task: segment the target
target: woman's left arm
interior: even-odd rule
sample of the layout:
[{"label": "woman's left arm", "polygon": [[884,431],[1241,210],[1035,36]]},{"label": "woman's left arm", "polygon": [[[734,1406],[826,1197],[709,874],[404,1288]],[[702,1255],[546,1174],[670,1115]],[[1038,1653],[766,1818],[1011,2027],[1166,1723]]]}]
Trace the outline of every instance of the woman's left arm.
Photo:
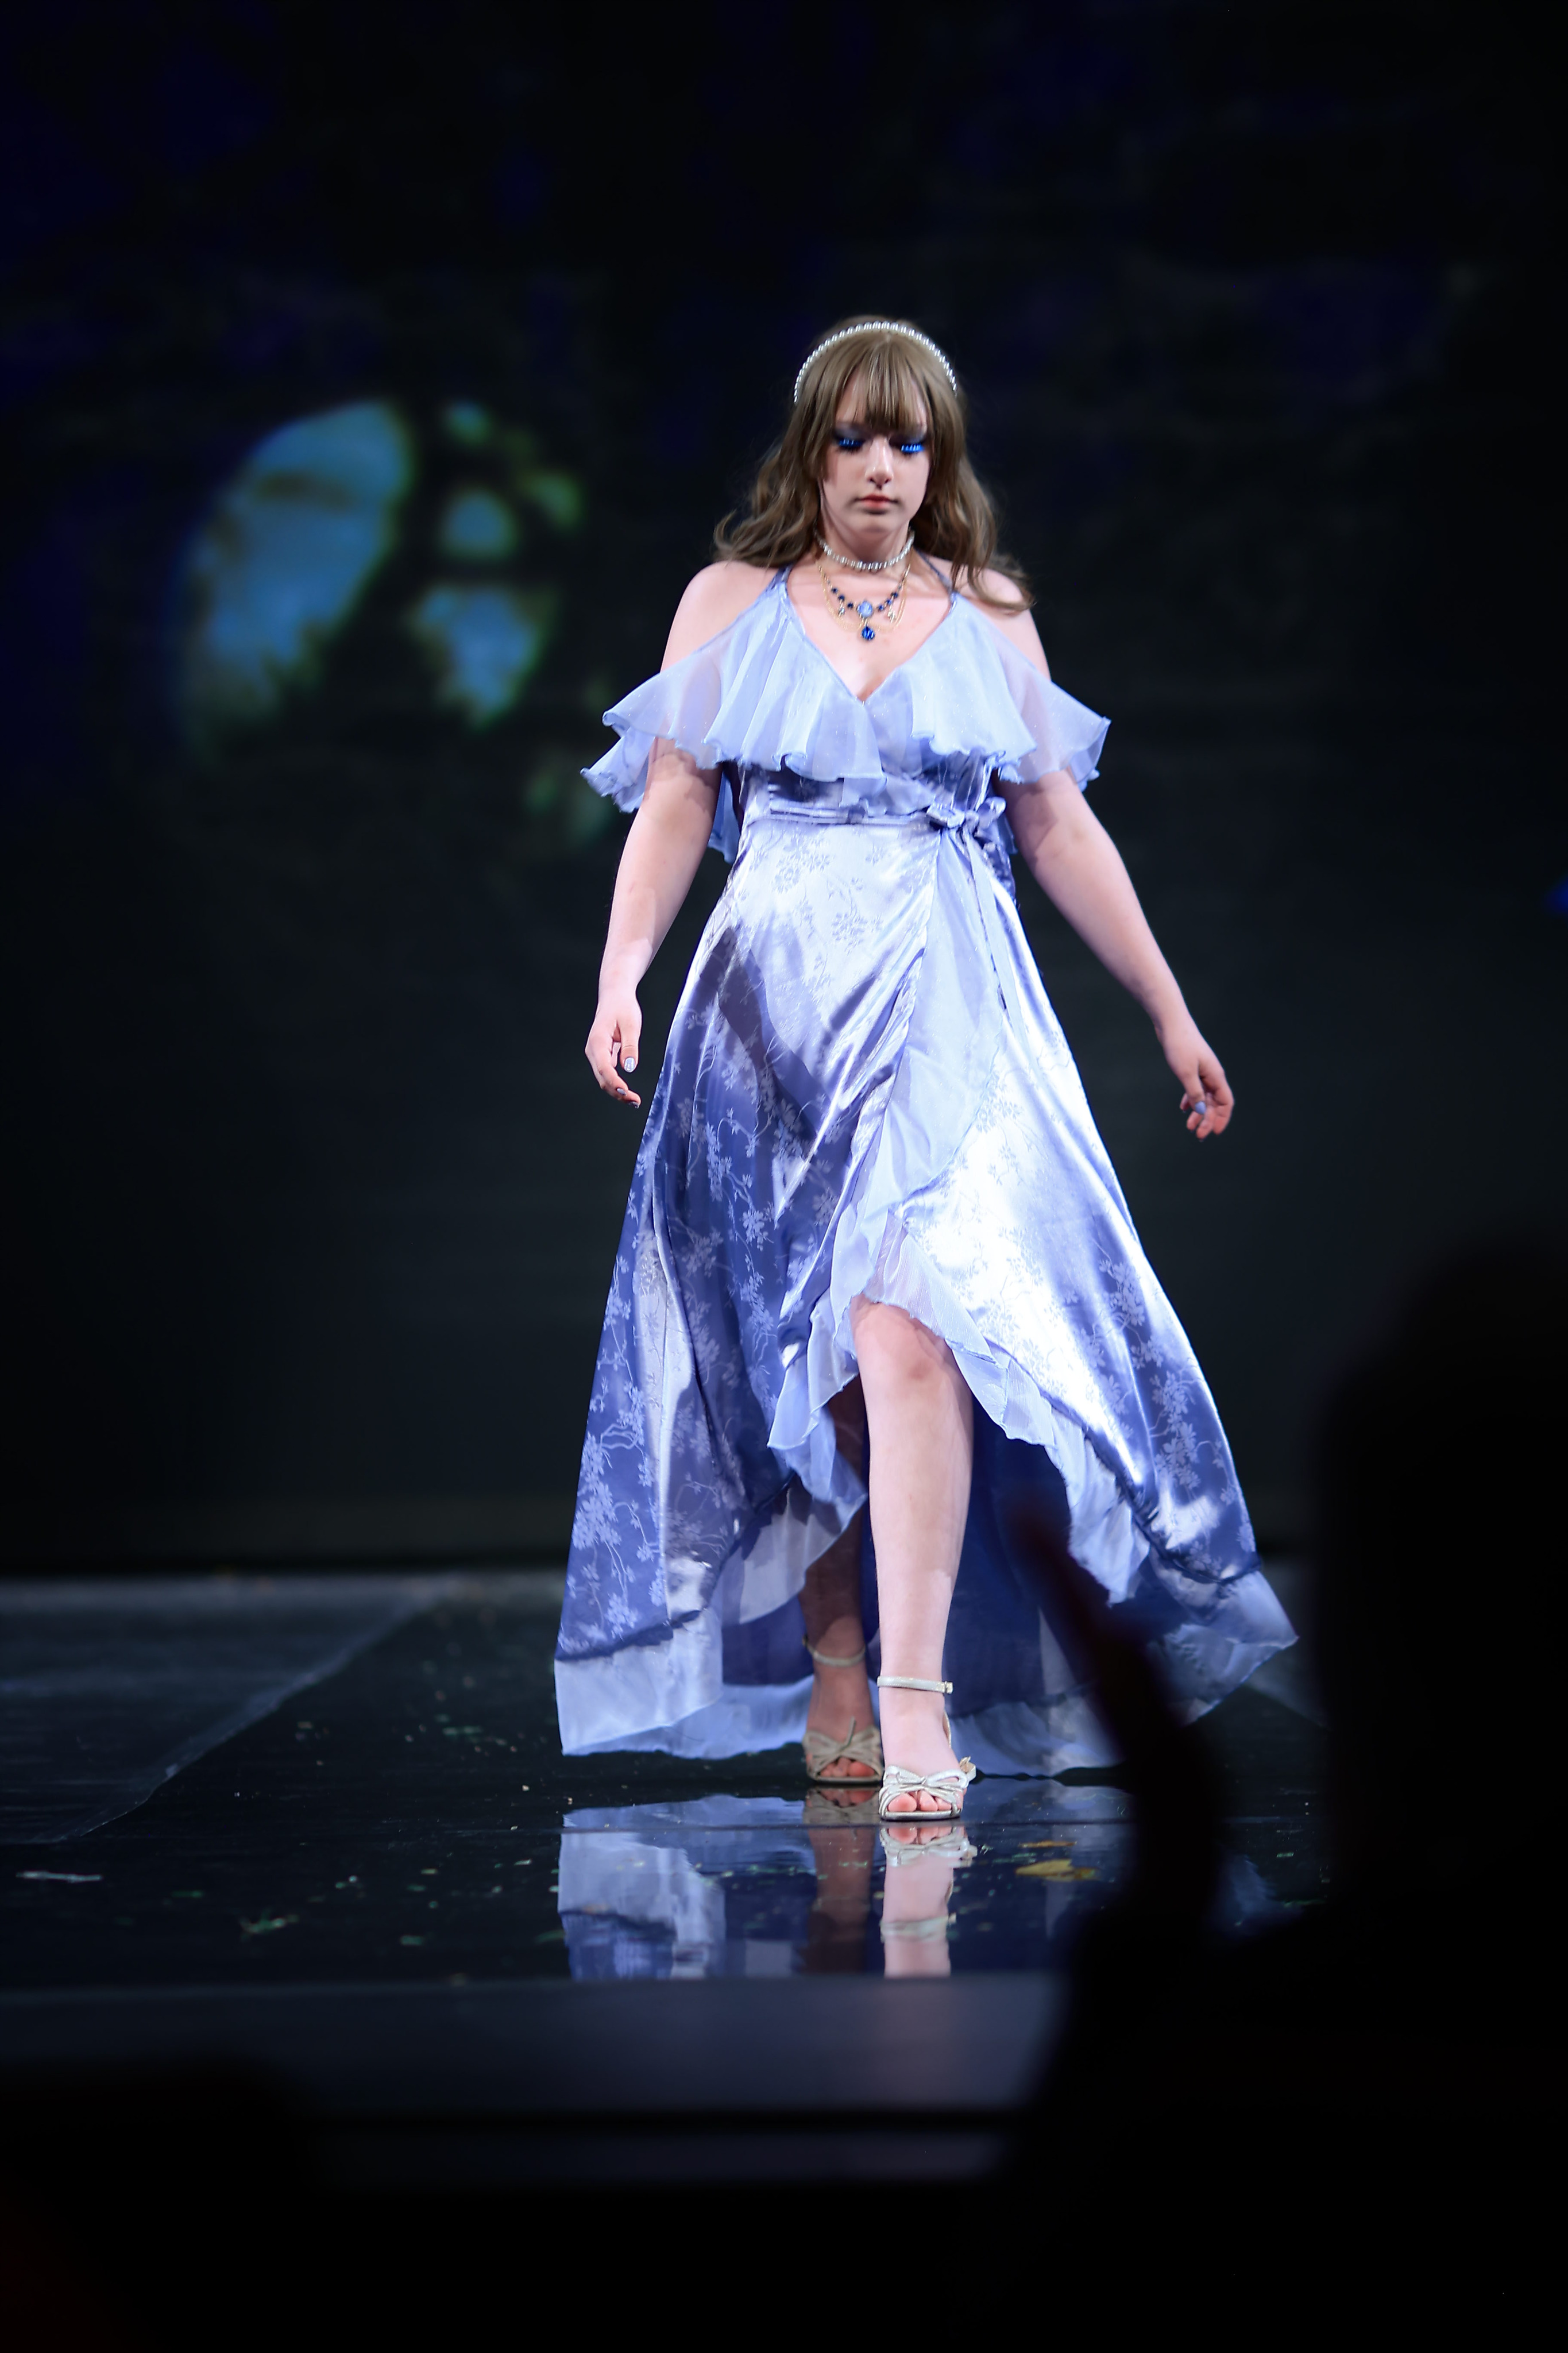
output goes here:
[{"label": "woman's left arm", "polygon": [[1110,973],[1126,987],[1149,1013],[1168,1064],[1181,1082],[1187,1128],[1200,1138],[1223,1132],[1233,1114],[1234,1098],[1220,1062],[1199,1031],[1148,924],[1120,853],[1068,773],[1055,772],[1028,786],[1001,786],[1017,847],[1042,889]]},{"label": "woman's left arm", "polygon": [[[1017,846],[1042,889],[1104,965],[1149,1013],[1169,1066],[1181,1082],[1187,1129],[1201,1138],[1224,1132],[1234,1110],[1234,1097],[1220,1063],[1189,1014],[1177,984],[1156,943],[1116,847],[1089,808],[1071,775],[1058,770],[1030,785],[999,786]],[[1016,591],[1004,575],[986,573],[983,583],[993,602],[981,607],[989,622],[1047,680],[1050,673],[1032,615],[1026,607],[1006,608]]]}]

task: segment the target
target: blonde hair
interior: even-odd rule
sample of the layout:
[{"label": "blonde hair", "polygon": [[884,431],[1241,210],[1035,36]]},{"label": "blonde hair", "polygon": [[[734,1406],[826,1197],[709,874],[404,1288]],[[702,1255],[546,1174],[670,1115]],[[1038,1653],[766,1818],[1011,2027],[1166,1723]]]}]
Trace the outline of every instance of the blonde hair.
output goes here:
[{"label": "blonde hair", "polygon": [[[858,421],[894,438],[920,434],[928,441],[931,467],[925,498],[912,523],[917,549],[951,565],[953,586],[1005,611],[1026,608],[1033,601],[1026,577],[1014,560],[998,554],[996,515],[967,458],[964,404],[934,352],[911,326],[858,318],[839,322],[816,350],[784,434],[762,462],[752,489],[748,512],[739,521],[727,513],[713,534],[717,556],[775,570],[788,567],[815,553],[820,522],[820,485],[845,390],[854,381]],[[1014,599],[998,597],[984,584],[986,571],[1002,573],[1017,591]]]}]

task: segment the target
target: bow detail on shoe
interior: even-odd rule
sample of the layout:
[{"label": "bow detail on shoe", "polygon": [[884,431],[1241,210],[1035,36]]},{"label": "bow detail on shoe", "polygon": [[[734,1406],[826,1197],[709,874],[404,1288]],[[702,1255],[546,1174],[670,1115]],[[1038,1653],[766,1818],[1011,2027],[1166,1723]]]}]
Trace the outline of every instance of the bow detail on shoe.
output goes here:
[{"label": "bow detail on shoe", "polygon": [[[958,1820],[968,1785],[975,1778],[977,1768],[968,1757],[961,1759],[956,1767],[922,1776],[890,1763],[884,1767],[879,1799],[879,1814],[881,1819],[921,1823],[945,1819]],[[902,1795],[915,1796],[924,1791],[940,1800],[936,1808],[906,1807],[890,1815],[890,1799]]]},{"label": "bow detail on shoe", "polygon": [[[854,1788],[884,1771],[884,1759],[879,1730],[874,1722],[860,1729],[852,1717],[847,1734],[841,1739],[824,1732],[807,1728],[803,1738],[808,1779]],[[828,1767],[840,1764],[858,1764],[869,1768],[865,1775],[829,1772]]]}]

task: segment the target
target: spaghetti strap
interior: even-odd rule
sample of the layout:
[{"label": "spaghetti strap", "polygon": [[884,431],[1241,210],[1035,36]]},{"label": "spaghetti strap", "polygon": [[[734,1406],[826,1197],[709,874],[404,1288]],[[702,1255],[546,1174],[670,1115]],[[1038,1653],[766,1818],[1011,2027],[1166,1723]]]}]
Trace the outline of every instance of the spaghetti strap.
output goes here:
[{"label": "spaghetti strap", "polygon": [[950,607],[957,601],[959,594],[954,584],[951,569],[944,572],[937,560],[925,551],[917,548],[915,552],[929,571],[932,573],[946,588],[949,596]]}]

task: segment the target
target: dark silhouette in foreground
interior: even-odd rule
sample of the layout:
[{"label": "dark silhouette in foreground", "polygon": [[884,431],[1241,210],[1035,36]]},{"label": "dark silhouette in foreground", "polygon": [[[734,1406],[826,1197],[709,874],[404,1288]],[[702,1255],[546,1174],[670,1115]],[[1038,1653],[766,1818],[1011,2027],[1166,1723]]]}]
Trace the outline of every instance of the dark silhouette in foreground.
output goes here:
[{"label": "dark silhouette in foreground", "polygon": [[[1316,1468],[1315,1637],[1329,1726],[1334,1868],[1326,1902],[1239,1946],[1206,1931],[1219,1830],[1201,1733],[1176,1729],[1150,1660],[1046,1525],[1017,1523],[1015,1534],[1122,1746],[1140,1835],[1135,1880],[1126,1901],[1090,1925],[1077,1953],[1074,2021],[1018,2147],[1013,2181],[1026,2195],[1068,2171],[1132,2196],[1142,2249],[1206,2265],[1202,2242],[1223,2218],[1227,2268],[1277,2263],[1283,2223],[1305,2259],[1304,2277],[1332,2292],[1383,2285],[1407,2300],[1459,2286],[1516,2303],[1541,2224],[1563,2103],[1561,2010],[1552,1921],[1564,1578],[1568,1556],[1560,1491],[1568,1423],[1568,1269],[1547,1248],[1480,1250],[1426,1279],[1336,1388],[1321,1422]],[[1121,2196],[1103,2226],[1109,2251],[1128,2221]]]}]

